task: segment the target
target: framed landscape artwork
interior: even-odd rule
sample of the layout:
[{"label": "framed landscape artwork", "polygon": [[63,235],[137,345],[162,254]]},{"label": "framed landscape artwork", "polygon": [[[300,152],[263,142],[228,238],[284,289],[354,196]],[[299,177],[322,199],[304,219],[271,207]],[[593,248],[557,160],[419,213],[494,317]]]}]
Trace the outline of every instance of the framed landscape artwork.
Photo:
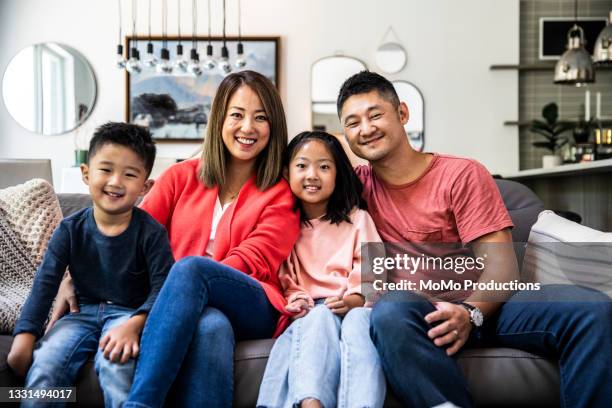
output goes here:
[{"label": "framed landscape artwork", "polygon": [[[148,127],[156,141],[181,142],[189,141],[198,142],[202,140],[210,114],[210,110],[215,93],[224,76],[218,68],[208,71],[202,68],[202,75],[197,77],[189,73],[177,75],[174,70],[172,74],[160,74],[153,68],[148,68],[143,65],[142,71],[136,75],[126,71],[126,121]],[[248,64],[239,70],[253,70],[265,75],[278,87],[279,57],[279,37],[242,37],[241,41],[244,47],[244,57]],[[181,42],[183,46],[183,56],[188,61],[193,38],[168,37],[167,42],[171,61],[175,58],[177,43]],[[145,59],[148,37],[126,37],[126,47],[127,51],[135,44],[140,53],[141,62]],[[238,38],[228,36],[227,43],[230,62],[234,72],[238,70],[234,67]],[[197,38],[200,63],[206,58],[207,38]],[[221,57],[222,38],[211,38],[216,61]],[[162,37],[152,37],[155,55],[158,59],[162,44]]]}]

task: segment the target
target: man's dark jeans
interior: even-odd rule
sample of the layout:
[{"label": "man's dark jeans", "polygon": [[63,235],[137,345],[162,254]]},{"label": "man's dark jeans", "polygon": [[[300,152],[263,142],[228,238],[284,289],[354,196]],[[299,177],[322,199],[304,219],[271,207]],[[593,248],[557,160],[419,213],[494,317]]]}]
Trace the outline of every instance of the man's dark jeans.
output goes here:
[{"label": "man's dark jeans", "polygon": [[[547,285],[536,291],[524,291],[514,294],[499,310],[494,316],[486,320],[482,328],[470,338],[469,346],[509,347],[560,360],[561,402],[563,407],[608,407],[612,398],[612,371],[608,366],[612,358],[612,302],[607,295],[590,289],[564,285]],[[461,407],[473,406],[467,383],[455,359],[447,356],[444,348],[437,347],[427,335],[430,325],[423,320],[425,315],[435,310],[434,306],[426,299],[412,292],[394,292],[383,297],[374,307],[371,318],[371,336],[381,356],[385,374],[394,392],[406,405],[418,407],[434,406],[449,401]]]}]

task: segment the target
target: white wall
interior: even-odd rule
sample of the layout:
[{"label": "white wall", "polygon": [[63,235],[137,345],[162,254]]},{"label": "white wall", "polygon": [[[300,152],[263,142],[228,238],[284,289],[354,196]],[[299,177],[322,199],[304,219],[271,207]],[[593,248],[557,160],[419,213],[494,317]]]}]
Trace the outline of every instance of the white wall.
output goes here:
[{"label": "white wall", "polygon": [[[309,93],[310,66],[315,60],[338,52],[361,59],[371,70],[375,70],[374,53],[389,25],[393,26],[408,54],[408,65],[398,74],[388,75],[389,79],[410,80],[422,90],[425,100],[426,150],[472,157],[482,161],[492,172],[505,173],[518,171],[518,133],[516,128],[502,126],[505,120],[516,120],[518,116],[518,75],[516,71],[490,71],[489,66],[496,63],[517,64],[519,56],[519,0],[334,0],[243,0],[243,35],[277,35],[281,37],[281,88],[291,136],[311,126]],[[98,99],[92,115],[80,132],[89,131],[95,126],[110,120],[124,120],[125,89],[124,76],[114,66],[114,56],[117,39],[117,2],[109,0],[0,0],[0,73],[4,71],[12,56],[25,46],[38,42],[58,41],[76,48],[91,62],[98,80]],[[56,136],[39,136],[22,129],[8,114],[4,101],[0,101],[0,157],[27,158],[52,157],[55,183],[58,188],[61,168],[72,166],[75,133]],[[198,147],[192,144],[159,144],[159,156],[186,156]],[[228,31],[236,35],[236,0],[228,0]],[[220,34],[220,0],[213,0],[213,34]],[[169,0],[169,34],[176,33],[176,0]],[[182,0],[184,31],[191,26],[190,1]],[[206,1],[199,0],[199,26],[204,34],[206,20]],[[124,28],[128,25],[130,2],[123,0]],[[153,0],[154,16],[160,16],[161,0]],[[146,34],[146,20],[141,17],[138,27],[139,33]],[[142,17],[146,15],[147,1],[138,0]],[[154,23],[153,32],[161,33],[160,17]]]}]

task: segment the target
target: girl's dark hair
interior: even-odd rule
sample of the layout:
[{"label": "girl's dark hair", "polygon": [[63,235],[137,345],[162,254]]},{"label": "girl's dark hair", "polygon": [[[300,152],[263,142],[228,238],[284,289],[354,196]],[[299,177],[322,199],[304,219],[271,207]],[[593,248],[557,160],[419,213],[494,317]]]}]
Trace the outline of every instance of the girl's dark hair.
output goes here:
[{"label": "girl's dark hair", "polygon": [[[291,161],[295,156],[300,148],[312,140],[317,140],[323,143],[332,155],[336,168],[335,188],[329,200],[326,214],[321,218],[335,224],[339,224],[343,221],[351,223],[350,214],[354,207],[362,209],[366,209],[366,204],[361,196],[363,189],[361,182],[354,171],[349,159],[339,141],[333,136],[325,132],[319,131],[306,131],[299,134],[292,139],[288,145],[284,153],[283,162],[284,167],[288,169]],[[302,222],[309,224],[304,212],[302,204],[300,200],[296,200],[296,208],[300,210]]]}]

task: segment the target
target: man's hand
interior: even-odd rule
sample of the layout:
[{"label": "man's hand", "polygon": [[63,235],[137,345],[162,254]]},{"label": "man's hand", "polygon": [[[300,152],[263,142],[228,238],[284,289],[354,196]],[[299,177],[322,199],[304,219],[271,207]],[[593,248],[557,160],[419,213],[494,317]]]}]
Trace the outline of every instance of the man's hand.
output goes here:
[{"label": "man's hand", "polygon": [[15,338],[7,358],[7,363],[18,377],[25,377],[32,363],[33,350],[36,339],[34,335],[30,333],[20,333]]},{"label": "man's hand", "polygon": [[296,315],[292,316],[292,319],[296,319],[300,318],[304,316],[309,312],[310,308],[309,302],[305,299],[301,298],[298,298],[285,306],[285,310],[292,313],[296,313]]},{"label": "man's hand", "polygon": [[139,351],[139,346],[140,334],[144,326],[146,315],[140,314],[130,318],[129,320],[109,330],[100,341],[100,348],[103,352],[105,358],[113,362],[118,362],[122,364],[126,363],[130,358],[137,358]]},{"label": "man's hand", "polygon": [[455,354],[467,341],[471,331],[472,326],[469,313],[463,306],[446,302],[435,302],[434,305],[437,310],[426,315],[425,320],[430,324],[437,322],[440,323],[428,331],[428,335],[433,341],[435,345],[440,347],[449,345],[446,351],[449,356]]},{"label": "man's hand", "polygon": [[344,315],[353,308],[363,306],[365,302],[363,296],[359,294],[355,293],[344,297],[338,297],[338,296],[326,298],[325,300],[325,304],[334,314],[342,316]]},{"label": "man's hand", "polygon": [[50,320],[46,328],[46,334],[60,318],[67,313],[79,313],[79,307],[71,277],[67,273],[60,285],[53,310]]}]

